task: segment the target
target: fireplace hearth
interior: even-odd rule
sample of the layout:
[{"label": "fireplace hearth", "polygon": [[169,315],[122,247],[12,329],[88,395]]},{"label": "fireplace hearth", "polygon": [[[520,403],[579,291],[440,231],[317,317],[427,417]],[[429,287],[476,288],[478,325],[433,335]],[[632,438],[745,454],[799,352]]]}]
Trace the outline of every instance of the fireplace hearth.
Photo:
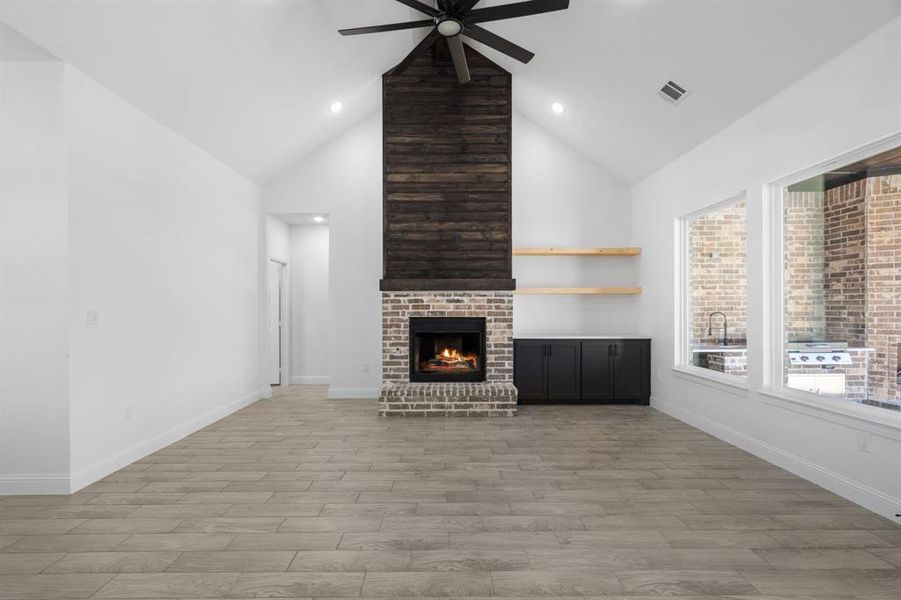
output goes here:
[{"label": "fireplace hearth", "polygon": [[410,354],[409,361],[411,382],[480,382],[485,380],[485,318],[443,317],[445,318],[411,318],[409,328]]}]

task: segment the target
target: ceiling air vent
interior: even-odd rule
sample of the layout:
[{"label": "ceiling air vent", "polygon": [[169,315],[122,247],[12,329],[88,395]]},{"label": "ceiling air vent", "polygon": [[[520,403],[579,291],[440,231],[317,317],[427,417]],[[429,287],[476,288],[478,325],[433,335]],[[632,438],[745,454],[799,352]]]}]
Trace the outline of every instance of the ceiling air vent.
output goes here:
[{"label": "ceiling air vent", "polygon": [[659,92],[662,98],[668,102],[674,104],[678,104],[683,97],[688,93],[684,88],[672,81],[668,81],[660,88]]}]

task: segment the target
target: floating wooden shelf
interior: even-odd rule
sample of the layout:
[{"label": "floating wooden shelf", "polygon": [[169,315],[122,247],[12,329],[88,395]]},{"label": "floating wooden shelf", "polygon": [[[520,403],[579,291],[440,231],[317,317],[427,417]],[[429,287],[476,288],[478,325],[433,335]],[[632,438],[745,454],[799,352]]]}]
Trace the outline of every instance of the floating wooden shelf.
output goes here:
[{"label": "floating wooden shelf", "polygon": [[539,288],[520,288],[515,291],[516,294],[523,295],[636,295],[641,293],[641,287],[543,287]]},{"label": "floating wooden shelf", "polygon": [[539,248],[513,248],[513,256],[636,256],[641,254],[641,248],[631,247],[565,248],[553,247],[543,247]]}]

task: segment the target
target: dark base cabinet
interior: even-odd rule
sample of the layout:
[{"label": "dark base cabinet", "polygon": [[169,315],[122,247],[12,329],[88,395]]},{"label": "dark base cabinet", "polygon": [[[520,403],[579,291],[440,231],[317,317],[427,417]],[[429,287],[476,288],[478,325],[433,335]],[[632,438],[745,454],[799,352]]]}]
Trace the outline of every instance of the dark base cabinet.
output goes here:
[{"label": "dark base cabinet", "polygon": [[650,397],[650,339],[517,339],[514,343],[514,380],[521,402],[554,401],[558,402],[587,401],[601,403],[630,403],[648,405]]},{"label": "dark base cabinet", "polygon": [[527,340],[514,340],[514,380],[520,401],[544,400],[547,396],[547,382],[546,364],[547,346],[543,341]]}]

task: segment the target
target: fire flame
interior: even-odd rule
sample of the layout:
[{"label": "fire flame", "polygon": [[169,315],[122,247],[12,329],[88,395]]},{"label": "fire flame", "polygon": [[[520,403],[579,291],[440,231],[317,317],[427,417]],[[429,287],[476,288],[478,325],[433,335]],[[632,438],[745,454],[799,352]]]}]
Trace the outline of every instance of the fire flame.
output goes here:
[{"label": "fire flame", "polygon": [[422,369],[427,370],[456,371],[465,371],[478,369],[478,355],[471,353],[463,354],[455,348],[448,348],[446,347],[436,354],[434,359],[427,361],[422,364]]},{"label": "fire flame", "polygon": [[465,360],[458,350],[445,348],[439,355],[446,360],[459,361]]}]

